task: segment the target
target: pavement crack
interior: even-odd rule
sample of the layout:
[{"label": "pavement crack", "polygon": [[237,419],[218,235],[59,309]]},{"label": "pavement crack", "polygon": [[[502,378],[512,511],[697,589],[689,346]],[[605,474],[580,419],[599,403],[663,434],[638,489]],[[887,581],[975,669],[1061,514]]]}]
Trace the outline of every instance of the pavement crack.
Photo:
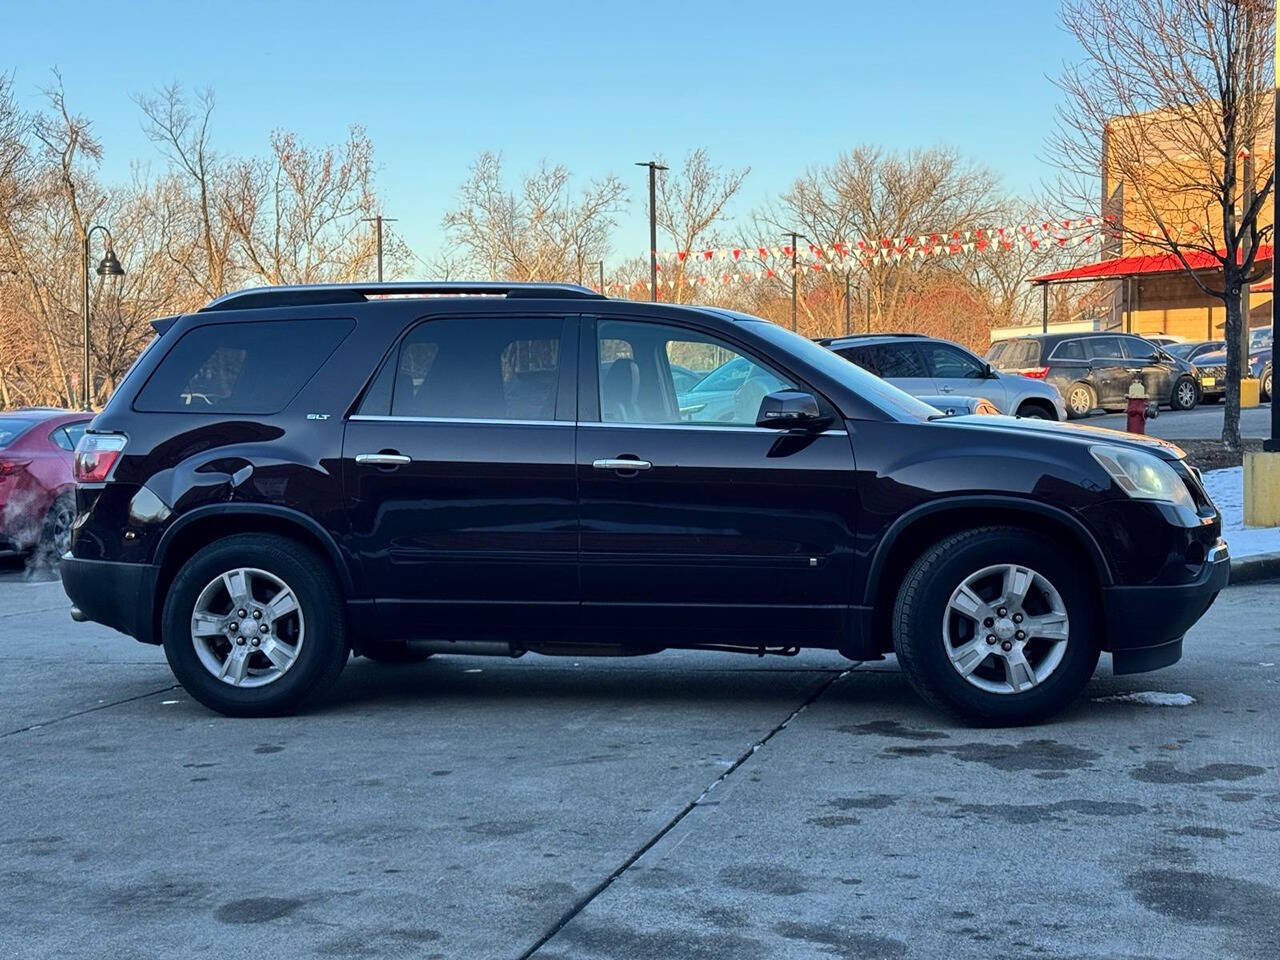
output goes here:
[{"label": "pavement crack", "polygon": [[779,723],[737,757],[735,761],[709,784],[696,798],[686,803],[671,819],[634,851],[614,870],[568,910],[536,941],[518,956],[517,960],[527,960],[550,941],[587,907],[699,806],[717,786],[727,779],[836,683],[857,668],[856,664],[833,675],[815,689],[813,693],[794,709]]},{"label": "pavement crack", "polygon": [[178,684],[172,684],[159,689],[108,703],[100,704],[48,720],[36,722],[23,727],[0,733],[1,739],[49,726],[63,721],[136,701],[167,692],[178,688]]}]

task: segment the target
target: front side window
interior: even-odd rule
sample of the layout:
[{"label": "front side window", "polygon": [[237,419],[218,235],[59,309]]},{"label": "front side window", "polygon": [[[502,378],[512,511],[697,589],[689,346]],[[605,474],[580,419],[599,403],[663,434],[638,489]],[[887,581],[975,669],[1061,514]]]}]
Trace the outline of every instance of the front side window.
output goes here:
[{"label": "front side window", "polygon": [[[755,427],[761,399],[772,392],[795,388],[794,382],[765,364],[718,339],[694,331],[665,325],[619,321],[600,321],[597,333],[600,362],[599,392],[601,419],[604,423],[711,424]],[[681,390],[679,371],[691,371],[700,376],[690,390]]]},{"label": "front side window", "polygon": [[925,344],[923,348],[928,366],[934,377],[949,379],[983,379],[986,375],[986,370],[980,361],[954,347],[944,344]]},{"label": "front side window", "polygon": [[1149,360],[1151,356],[1160,352],[1160,347],[1149,341],[1136,337],[1121,337],[1122,347],[1129,359]]},{"label": "front side window", "polygon": [[215,323],[190,329],[165,356],[137,395],[133,408],[148,412],[224,413],[250,415],[274,414],[285,408],[354,327],[354,321],[342,317],[311,320]]},{"label": "front side window", "polygon": [[386,361],[362,401],[359,414],[401,417],[491,420],[554,420],[555,414],[563,321],[559,316],[431,319],[414,327]]},{"label": "front side window", "polygon": [[1086,342],[1090,359],[1124,359],[1120,338],[1113,336],[1089,338]]}]

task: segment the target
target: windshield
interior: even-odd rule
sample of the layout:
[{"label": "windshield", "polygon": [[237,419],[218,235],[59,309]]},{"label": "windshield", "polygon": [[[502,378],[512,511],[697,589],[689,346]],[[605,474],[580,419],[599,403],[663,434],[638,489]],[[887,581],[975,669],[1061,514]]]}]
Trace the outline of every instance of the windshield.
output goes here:
[{"label": "windshield", "polygon": [[753,321],[757,325],[754,330],[789,353],[797,356],[815,368],[844,384],[874,405],[889,414],[902,419],[926,420],[941,415],[939,410],[919,400],[833,352],[795,333],[770,322],[736,312],[722,311],[727,316]]},{"label": "windshield", "polygon": [[7,447],[35,424],[36,420],[14,417],[0,417],[0,448]]},{"label": "windshield", "polygon": [[1250,336],[1250,350],[1254,351],[1271,347],[1273,343],[1273,328],[1269,326],[1252,330]]},{"label": "windshield", "polygon": [[783,385],[776,377],[744,357],[739,356],[725,363],[708,373],[688,392],[694,394],[736,390],[754,376],[761,377],[771,385],[769,389],[781,389]]}]

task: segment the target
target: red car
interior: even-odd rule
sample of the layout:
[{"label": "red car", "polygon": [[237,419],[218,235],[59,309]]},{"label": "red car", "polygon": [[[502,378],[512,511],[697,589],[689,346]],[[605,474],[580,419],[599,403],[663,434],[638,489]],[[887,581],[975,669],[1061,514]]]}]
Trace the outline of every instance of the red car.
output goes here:
[{"label": "red car", "polygon": [[75,484],[72,472],[73,450],[92,418],[92,414],[52,408],[27,408],[0,412],[0,556],[38,552],[54,562],[66,551],[75,514]]}]

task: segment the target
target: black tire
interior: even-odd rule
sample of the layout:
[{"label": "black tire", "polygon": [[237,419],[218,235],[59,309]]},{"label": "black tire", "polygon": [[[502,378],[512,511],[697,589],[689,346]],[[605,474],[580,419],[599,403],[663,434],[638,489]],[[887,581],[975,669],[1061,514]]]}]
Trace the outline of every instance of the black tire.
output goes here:
[{"label": "black tire", "polygon": [[54,566],[69,548],[71,531],[76,515],[75,495],[71,493],[65,493],[58,496],[51,505],[42,523],[40,537],[35,552],[35,558]]},{"label": "black tire", "polygon": [[[1007,726],[1038,723],[1064,709],[1081,695],[1098,662],[1096,587],[1091,578],[1080,573],[1081,565],[1074,552],[1038,533],[1017,527],[995,526],[968,530],[946,537],[925,551],[908,570],[899,591],[892,614],[894,650],[910,684],[926,702],[970,722]],[[966,578],[986,567],[1006,563],[1024,565],[1047,577],[1061,597],[1069,619],[1069,634],[1062,660],[1048,676],[1021,692],[997,693],[983,690],[967,681],[953,666],[945,648],[942,625],[951,595]]]},{"label": "black tire", "polygon": [[425,661],[432,656],[431,652],[416,650],[403,642],[387,641],[366,641],[359,649],[360,655],[380,664],[399,665],[418,663]]},{"label": "black tire", "polygon": [[1023,418],[1053,421],[1057,420],[1056,412],[1048,405],[1033,401],[1027,401],[1022,404],[1017,412],[1017,416]]},{"label": "black tire", "polygon": [[[163,646],[169,663],[180,684],[195,700],[220,713],[234,717],[273,716],[291,713],[307,699],[319,695],[338,678],[349,656],[341,589],[326,562],[308,548],[288,538],[263,534],[240,534],[212,542],[183,564],[169,587],[162,615]],[[224,572],[240,567],[256,568],[279,578],[291,587],[306,623],[305,639],[295,661],[279,678],[263,686],[246,688],[231,685],[215,677],[200,661],[191,633],[191,617],[201,590]]]},{"label": "black tire", "polygon": [[1260,384],[1260,399],[1265,402],[1272,400],[1273,368],[1269,366],[1263,372]]},{"label": "black tire", "polygon": [[1086,382],[1076,382],[1069,387],[1064,398],[1069,419],[1080,419],[1086,417],[1097,406],[1097,400],[1095,392]]},{"label": "black tire", "polygon": [[1199,400],[1199,390],[1194,379],[1188,376],[1183,376],[1176,381],[1170,394],[1170,409],[1177,411],[1193,410]]}]

